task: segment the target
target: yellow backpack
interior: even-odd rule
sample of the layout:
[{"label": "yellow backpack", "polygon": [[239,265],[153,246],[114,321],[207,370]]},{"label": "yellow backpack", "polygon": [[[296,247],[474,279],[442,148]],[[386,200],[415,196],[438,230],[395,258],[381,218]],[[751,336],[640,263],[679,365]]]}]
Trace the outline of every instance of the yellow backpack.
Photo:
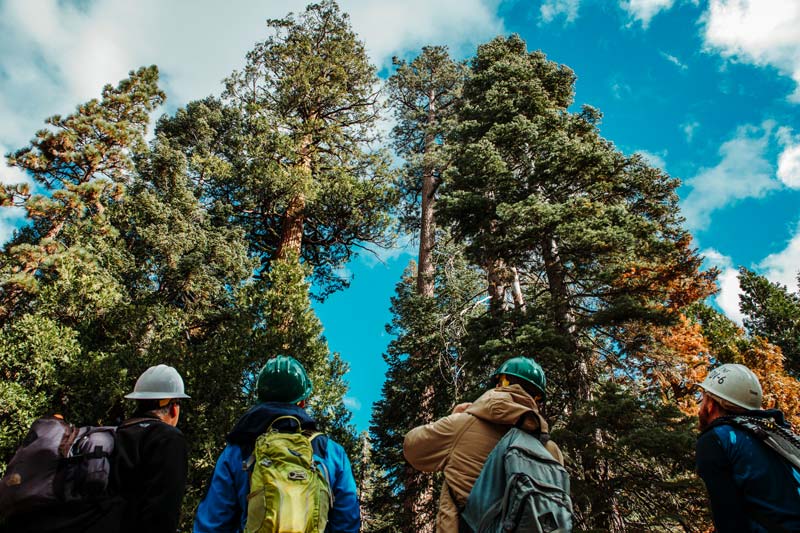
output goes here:
[{"label": "yellow backpack", "polygon": [[[257,438],[254,453],[247,462],[252,464],[245,533],[323,533],[327,524],[328,513],[332,504],[332,497],[327,472],[323,463],[314,461],[311,441],[321,433],[308,434],[301,431],[299,419],[289,416],[283,416],[274,420],[266,432]],[[294,433],[284,433],[273,429],[273,425],[281,419],[295,420],[298,430]]]}]

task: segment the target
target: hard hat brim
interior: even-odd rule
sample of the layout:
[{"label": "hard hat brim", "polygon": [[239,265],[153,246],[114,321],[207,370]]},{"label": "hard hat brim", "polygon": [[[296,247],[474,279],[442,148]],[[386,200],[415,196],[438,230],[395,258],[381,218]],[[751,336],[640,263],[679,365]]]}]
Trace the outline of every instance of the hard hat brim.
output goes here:
[{"label": "hard hat brim", "polygon": [[123,396],[127,399],[135,400],[176,399],[190,399],[191,397],[183,393],[175,393],[171,394],[155,392],[134,392]]}]

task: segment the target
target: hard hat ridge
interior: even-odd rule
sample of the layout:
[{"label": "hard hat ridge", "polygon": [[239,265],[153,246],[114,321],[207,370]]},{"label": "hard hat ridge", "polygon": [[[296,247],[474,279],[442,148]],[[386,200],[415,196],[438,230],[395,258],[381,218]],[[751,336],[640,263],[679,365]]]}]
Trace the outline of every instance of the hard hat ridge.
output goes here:
[{"label": "hard hat ridge", "polygon": [[492,377],[496,378],[501,375],[515,376],[531,384],[542,393],[543,399],[546,391],[546,379],[545,374],[541,366],[533,359],[528,357],[521,356],[509,359],[500,365],[497,370],[493,373]]},{"label": "hard hat ridge", "polygon": [[312,392],[313,386],[302,364],[291,356],[279,355],[267,361],[257,377],[256,386],[258,399],[262,402],[270,401],[288,403],[296,403],[306,399]]},{"label": "hard hat ridge", "polygon": [[184,384],[182,378],[175,368],[162,364],[150,367],[140,375],[134,387],[134,391],[126,395],[124,398],[138,400],[191,398],[184,392]]}]

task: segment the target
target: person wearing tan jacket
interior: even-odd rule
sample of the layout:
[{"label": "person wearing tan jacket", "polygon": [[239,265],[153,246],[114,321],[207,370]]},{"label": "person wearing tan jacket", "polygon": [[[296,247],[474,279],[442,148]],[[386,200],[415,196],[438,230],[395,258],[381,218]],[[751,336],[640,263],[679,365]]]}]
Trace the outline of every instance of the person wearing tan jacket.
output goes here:
[{"label": "person wearing tan jacket", "polygon": [[[536,402],[544,397],[546,381],[543,370],[532,358],[516,357],[504,362],[493,375],[498,385],[485,393],[473,403],[458,404],[453,410],[452,414],[432,423],[412,429],[404,438],[404,454],[406,459],[414,468],[426,472],[444,471],[444,478],[436,521],[436,533],[457,533],[459,529],[459,509],[463,507],[476,480],[490,452],[510,428],[517,426],[533,434],[548,433],[549,426],[540,413]],[[551,440],[543,439],[544,445],[557,461],[563,465],[563,456],[557,445]]]}]

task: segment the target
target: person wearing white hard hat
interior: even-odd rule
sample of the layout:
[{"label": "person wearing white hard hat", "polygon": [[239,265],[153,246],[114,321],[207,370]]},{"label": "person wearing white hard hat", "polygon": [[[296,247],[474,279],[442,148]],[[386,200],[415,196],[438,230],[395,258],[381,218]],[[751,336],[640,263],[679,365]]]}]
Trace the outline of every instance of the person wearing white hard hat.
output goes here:
[{"label": "person wearing white hard hat", "polygon": [[110,511],[91,531],[124,532],[174,533],[178,528],[188,469],[188,448],[184,436],[177,428],[181,410],[180,401],[191,397],[185,394],[183,379],[174,367],[161,364],[147,369],[137,380],[133,392],[124,397],[136,401],[134,416],[117,427],[116,447],[112,465],[112,481],[116,496]]},{"label": "person wearing white hard hat", "polygon": [[762,388],[756,375],[746,366],[738,364],[724,364],[711,371],[703,382],[697,385],[702,391],[702,399],[698,413],[701,432],[696,448],[697,471],[707,487],[715,526],[717,533],[748,532],[800,531],[800,472],[753,433],[737,422],[744,416],[752,420],[789,428],[782,412],[776,409],[762,410]]}]

